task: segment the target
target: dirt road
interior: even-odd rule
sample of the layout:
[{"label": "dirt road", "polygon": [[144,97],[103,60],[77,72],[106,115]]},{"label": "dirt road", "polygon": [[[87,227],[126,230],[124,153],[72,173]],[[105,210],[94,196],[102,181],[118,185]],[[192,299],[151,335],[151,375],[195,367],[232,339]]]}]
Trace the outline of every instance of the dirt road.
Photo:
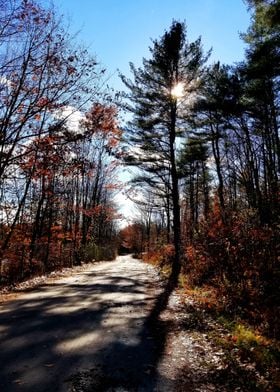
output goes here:
[{"label": "dirt road", "polygon": [[36,289],[11,295],[4,299],[0,308],[0,392],[206,392],[248,392],[277,390],[265,375],[259,373],[250,359],[241,358],[237,349],[226,351],[215,343],[214,337],[227,341],[229,334],[220,324],[196,304],[191,297],[174,292],[162,306],[167,291],[161,283],[157,272],[153,267],[124,255],[113,262],[102,262],[72,269],[70,275],[59,279],[49,278]]},{"label": "dirt road", "polygon": [[157,379],[165,377],[157,375],[157,365],[160,355],[160,331],[151,330],[146,321],[161,290],[156,272],[152,267],[124,255],[115,261],[90,265],[88,269],[75,275],[47,283],[32,291],[20,294],[17,298],[4,303],[0,308],[0,390],[4,392],[84,391],[150,391],[159,390]]}]

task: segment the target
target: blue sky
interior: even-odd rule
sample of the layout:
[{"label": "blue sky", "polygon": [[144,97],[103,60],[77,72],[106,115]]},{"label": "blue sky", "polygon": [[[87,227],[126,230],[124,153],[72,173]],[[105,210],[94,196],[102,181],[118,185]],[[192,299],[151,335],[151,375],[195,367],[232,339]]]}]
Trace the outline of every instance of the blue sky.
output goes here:
[{"label": "blue sky", "polygon": [[[186,22],[188,40],[192,41],[201,36],[205,50],[214,49],[209,62],[219,61],[223,63],[232,64],[243,59],[244,51],[244,45],[238,34],[247,30],[250,20],[245,3],[241,0],[53,0],[59,11],[69,22],[70,28],[73,33],[80,31],[78,37],[92,53],[96,54],[98,60],[103,64],[111,77],[108,81],[108,85],[122,91],[123,87],[118,75],[117,69],[129,77],[129,62],[133,62],[137,66],[141,66],[143,57],[149,57],[149,47],[152,43],[151,39],[158,39],[163,35],[164,31],[169,29],[173,19]],[[132,203],[126,197],[126,188],[115,198],[124,217],[119,226],[124,226],[135,217],[135,211]],[[120,178],[124,181],[130,178],[129,174],[124,168]]]},{"label": "blue sky", "polygon": [[213,48],[211,60],[229,64],[243,59],[244,45],[239,36],[239,32],[246,32],[250,19],[244,0],[53,0],[58,9],[70,23],[71,32],[80,31],[79,38],[99,60],[113,77],[109,80],[109,84],[116,88],[121,88],[121,83],[118,79],[116,70],[120,69],[121,73],[128,74],[130,61],[137,65],[141,65],[142,58],[149,56],[149,48],[152,39],[157,39],[169,28],[173,19],[185,21],[188,28],[188,38],[191,42],[201,35],[203,45],[206,50]]}]

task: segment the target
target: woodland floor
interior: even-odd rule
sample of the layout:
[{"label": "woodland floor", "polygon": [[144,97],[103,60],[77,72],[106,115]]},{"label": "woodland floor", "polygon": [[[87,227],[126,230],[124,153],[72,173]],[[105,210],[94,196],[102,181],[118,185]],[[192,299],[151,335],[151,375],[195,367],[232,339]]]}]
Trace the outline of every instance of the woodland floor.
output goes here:
[{"label": "woodland floor", "polygon": [[192,298],[175,291],[171,296],[167,308],[161,312],[158,320],[151,321],[149,317],[157,303],[157,298],[164,292],[164,284],[155,268],[128,256],[119,256],[116,261],[91,264],[54,274],[46,278],[38,278],[20,285],[7,294],[2,291],[0,311],[0,391],[7,392],[94,392],[157,391],[161,392],[258,391],[278,391],[269,382],[269,374],[264,374],[257,369],[255,363],[240,357],[238,349],[226,350],[218,342],[221,337],[226,339],[229,334],[214,318],[198,307]]}]

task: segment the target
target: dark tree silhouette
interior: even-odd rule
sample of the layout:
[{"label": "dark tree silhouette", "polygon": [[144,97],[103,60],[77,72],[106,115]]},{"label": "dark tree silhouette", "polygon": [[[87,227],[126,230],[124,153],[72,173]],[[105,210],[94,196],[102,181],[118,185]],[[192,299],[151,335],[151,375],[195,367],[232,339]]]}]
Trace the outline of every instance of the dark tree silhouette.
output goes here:
[{"label": "dark tree silhouette", "polygon": [[165,189],[172,207],[173,225],[173,241],[175,253],[172,273],[176,281],[180,270],[181,260],[181,228],[177,161],[178,138],[183,135],[188,110],[192,99],[199,87],[203,66],[207,58],[203,53],[200,39],[188,44],[186,38],[186,28],[184,23],[174,21],[169,30],[158,40],[153,41],[150,59],[143,59],[143,67],[138,69],[131,63],[132,80],[122,76],[123,81],[129,91],[127,98],[131,101],[126,106],[133,114],[133,119],[130,124],[127,132],[129,141],[134,147],[129,150],[128,163],[137,165],[145,174],[139,178],[150,186]]}]

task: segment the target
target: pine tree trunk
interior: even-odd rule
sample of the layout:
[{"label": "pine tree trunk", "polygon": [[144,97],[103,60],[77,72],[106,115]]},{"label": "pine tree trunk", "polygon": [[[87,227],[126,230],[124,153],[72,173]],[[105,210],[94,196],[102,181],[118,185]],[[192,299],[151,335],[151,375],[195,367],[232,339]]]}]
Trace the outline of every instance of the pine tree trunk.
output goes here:
[{"label": "pine tree trunk", "polygon": [[170,138],[170,157],[171,171],[172,193],[173,217],[173,237],[175,253],[174,260],[172,268],[172,276],[175,285],[177,283],[179,275],[181,268],[181,245],[180,208],[179,197],[178,180],[178,176],[176,164],[175,147],[176,125],[176,108],[177,104],[175,100],[171,108],[171,115]]}]

